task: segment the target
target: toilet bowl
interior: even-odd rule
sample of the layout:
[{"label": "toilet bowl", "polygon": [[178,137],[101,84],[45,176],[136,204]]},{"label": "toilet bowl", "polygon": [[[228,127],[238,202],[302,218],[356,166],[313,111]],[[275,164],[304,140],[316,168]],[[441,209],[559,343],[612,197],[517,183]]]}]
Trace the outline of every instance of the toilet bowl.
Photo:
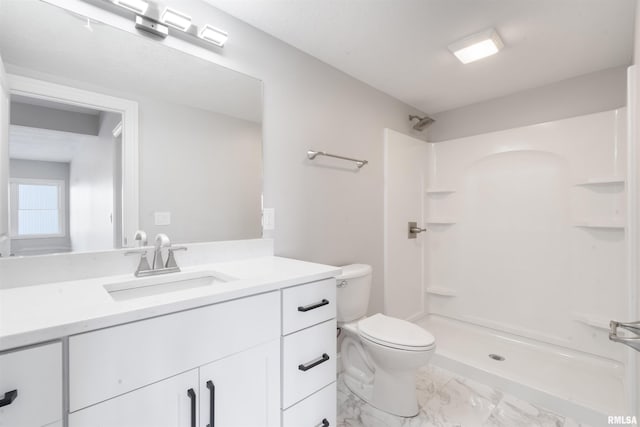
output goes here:
[{"label": "toilet bowl", "polygon": [[343,274],[338,277],[338,294],[337,298],[338,324],[342,331],[341,358],[344,371],[343,377],[346,386],[356,395],[378,409],[398,416],[409,417],[417,415],[419,411],[416,390],[416,370],[427,364],[435,350],[435,339],[429,332],[412,323],[378,313],[368,317],[364,316],[368,303],[371,279],[371,267],[363,264],[343,266]]}]

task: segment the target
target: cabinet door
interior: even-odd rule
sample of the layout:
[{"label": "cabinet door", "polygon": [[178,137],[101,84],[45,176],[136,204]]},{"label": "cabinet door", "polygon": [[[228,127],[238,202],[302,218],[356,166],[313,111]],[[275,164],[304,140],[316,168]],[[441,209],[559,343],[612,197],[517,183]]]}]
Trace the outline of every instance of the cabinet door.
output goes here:
[{"label": "cabinet door", "polygon": [[[198,402],[198,371],[195,369],[125,394],[70,414],[69,419],[69,427],[187,427],[197,426]],[[192,390],[191,396],[188,390]]]},{"label": "cabinet door", "polygon": [[200,368],[200,427],[275,427],[280,425],[280,368],[280,344],[278,339],[214,362]]}]

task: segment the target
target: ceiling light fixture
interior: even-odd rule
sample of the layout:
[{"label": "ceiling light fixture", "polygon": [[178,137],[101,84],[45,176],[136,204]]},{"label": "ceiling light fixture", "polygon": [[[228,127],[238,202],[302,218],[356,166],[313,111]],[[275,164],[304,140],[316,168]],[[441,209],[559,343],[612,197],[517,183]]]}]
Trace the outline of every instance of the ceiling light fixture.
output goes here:
[{"label": "ceiling light fixture", "polygon": [[162,14],[160,21],[165,24],[180,30],[183,31],[187,31],[191,26],[191,17],[175,10],[167,7]]},{"label": "ceiling light fixture", "polygon": [[130,10],[136,13],[141,15],[145,14],[149,6],[148,2],[144,0],[114,0],[115,4]]},{"label": "ceiling light fixture", "polygon": [[207,24],[202,29],[199,33],[200,38],[216,45],[216,46],[223,47],[228,38],[228,34],[224,31]]},{"label": "ceiling light fixture", "polygon": [[467,64],[492,55],[497,53],[505,46],[497,33],[494,29],[489,29],[465,38],[448,46],[448,48],[463,64]]}]

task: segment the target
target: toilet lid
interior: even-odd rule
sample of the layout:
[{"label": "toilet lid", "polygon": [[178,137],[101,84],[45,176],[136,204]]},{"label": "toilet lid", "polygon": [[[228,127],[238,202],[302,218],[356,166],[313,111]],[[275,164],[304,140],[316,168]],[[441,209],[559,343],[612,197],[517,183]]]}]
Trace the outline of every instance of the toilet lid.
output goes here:
[{"label": "toilet lid", "polygon": [[428,332],[422,328],[410,322],[387,316],[379,313],[358,322],[359,335],[364,338],[390,347],[411,349],[416,350],[423,350],[434,346],[435,342],[435,338]]}]

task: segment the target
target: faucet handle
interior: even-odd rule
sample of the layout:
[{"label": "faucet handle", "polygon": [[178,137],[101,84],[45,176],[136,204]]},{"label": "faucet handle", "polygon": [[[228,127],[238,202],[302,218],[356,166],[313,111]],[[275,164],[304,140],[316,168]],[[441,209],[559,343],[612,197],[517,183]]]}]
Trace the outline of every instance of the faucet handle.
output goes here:
[{"label": "faucet handle", "polygon": [[168,250],[168,257],[166,263],[165,268],[178,268],[177,264],[175,260],[174,253],[176,251],[188,250],[188,248],[184,246],[178,246],[174,247],[169,247]]},{"label": "faucet handle", "polygon": [[170,247],[171,243],[169,238],[166,234],[162,233],[160,233],[155,236],[155,247],[157,248]]},{"label": "faucet handle", "polygon": [[139,246],[143,247],[146,246],[148,241],[146,232],[142,230],[137,230],[134,236],[134,240],[139,241]]},{"label": "faucet handle", "polygon": [[137,278],[141,274],[139,273],[151,270],[149,263],[147,259],[147,249],[139,249],[125,252],[125,256],[134,255],[141,255],[139,263],[137,268],[134,274]]}]

